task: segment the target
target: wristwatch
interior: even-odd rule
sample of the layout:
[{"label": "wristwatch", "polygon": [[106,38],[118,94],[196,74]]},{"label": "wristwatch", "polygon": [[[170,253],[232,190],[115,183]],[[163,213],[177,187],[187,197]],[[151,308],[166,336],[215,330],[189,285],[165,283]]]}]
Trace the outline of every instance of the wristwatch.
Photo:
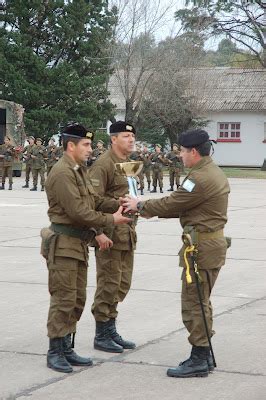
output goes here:
[{"label": "wristwatch", "polygon": [[144,203],[142,202],[138,202],[136,206],[137,207],[137,211],[140,212],[141,212],[142,208],[143,210]]}]

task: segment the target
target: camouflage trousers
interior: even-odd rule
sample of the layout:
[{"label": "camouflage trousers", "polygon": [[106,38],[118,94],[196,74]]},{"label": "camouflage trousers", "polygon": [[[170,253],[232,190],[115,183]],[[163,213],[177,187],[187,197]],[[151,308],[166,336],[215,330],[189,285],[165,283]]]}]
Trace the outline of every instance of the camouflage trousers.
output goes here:
[{"label": "camouflage trousers", "polygon": [[150,169],[143,169],[138,176],[139,178],[140,185],[140,189],[144,190],[144,177],[146,177],[148,185],[149,187],[151,183]]},{"label": "camouflage trousers", "polygon": [[153,186],[156,187],[157,187],[157,180],[158,182],[160,189],[164,188],[163,187],[163,170],[157,169],[153,169],[152,176],[153,182]]},{"label": "camouflage trousers", "polygon": [[8,176],[9,184],[12,185],[13,183],[13,177],[12,179],[13,172],[12,165],[8,165],[10,166],[3,166],[2,169],[2,184],[5,184],[5,181]]},{"label": "camouflage trousers", "polygon": [[45,183],[44,168],[37,169],[33,168],[32,170],[33,180],[33,186],[37,186],[38,182],[38,175],[40,175],[40,180],[41,186],[44,186]]},{"label": "camouflage trousers", "polygon": [[118,303],[123,301],[129,290],[131,285],[133,268],[134,252],[133,250],[120,250],[110,249],[103,251],[96,249],[95,252],[96,258],[97,280],[97,287],[91,311],[92,311],[96,321],[100,321],[105,322],[112,318],[116,318],[118,314],[117,307]]},{"label": "camouflage trousers", "polygon": [[170,166],[169,171],[169,182],[171,187],[175,187],[174,186],[175,183],[178,188],[180,184],[180,169],[178,168],[171,168]]},{"label": "camouflage trousers", "polygon": [[25,177],[26,184],[28,184],[30,179],[30,173],[33,173],[32,169],[32,165],[28,163],[26,163],[26,167],[25,172],[26,176]]},{"label": "camouflage trousers", "polygon": [[[191,345],[200,346],[209,346],[204,325],[201,308],[199,300],[195,278],[194,270],[191,268],[192,283],[188,284],[186,280],[185,268],[182,274],[182,291],[181,296],[182,318],[184,324],[190,335],[189,335],[188,339]],[[201,277],[200,289],[204,307],[210,338],[215,333],[212,328],[213,326],[213,313],[210,298],[211,292],[220,271],[220,267],[215,269],[200,270],[200,279]]]},{"label": "camouflage trousers", "polygon": [[87,262],[72,258],[55,256],[53,263],[48,263],[49,279],[48,284],[50,296],[50,305],[47,324],[49,338],[65,337],[67,334],[76,332],[76,325],[82,314],[85,305],[86,299],[87,273]]}]

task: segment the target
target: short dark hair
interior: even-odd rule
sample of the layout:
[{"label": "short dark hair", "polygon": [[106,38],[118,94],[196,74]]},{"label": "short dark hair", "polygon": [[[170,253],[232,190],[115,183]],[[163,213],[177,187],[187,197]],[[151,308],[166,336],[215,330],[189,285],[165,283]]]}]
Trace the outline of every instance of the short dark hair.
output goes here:
[{"label": "short dark hair", "polygon": [[66,151],[67,149],[67,144],[70,142],[74,143],[76,145],[83,139],[82,137],[66,136],[63,135],[62,140],[63,150]]}]

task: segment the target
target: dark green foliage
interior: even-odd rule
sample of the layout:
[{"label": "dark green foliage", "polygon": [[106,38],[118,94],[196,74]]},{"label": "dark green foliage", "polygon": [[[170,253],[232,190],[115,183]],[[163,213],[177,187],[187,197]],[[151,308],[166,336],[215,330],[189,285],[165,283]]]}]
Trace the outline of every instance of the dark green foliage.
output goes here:
[{"label": "dark green foliage", "polygon": [[88,1],[84,0],[63,1],[59,0],[40,1],[36,0],[6,0],[3,4],[3,9],[0,42],[0,67],[1,71],[0,82],[1,98],[22,104],[25,109],[25,125],[28,133],[40,136],[45,135],[48,131],[52,134],[57,132],[60,124],[64,124],[70,121],[78,121],[83,124],[94,129],[102,125],[104,121],[113,115],[112,105],[107,99],[106,81],[110,73],[110,60],[108,54],[108,49],[112,42],[113,28],[116,18],[114,11],[108,11],[107,1],[101,0]]}]

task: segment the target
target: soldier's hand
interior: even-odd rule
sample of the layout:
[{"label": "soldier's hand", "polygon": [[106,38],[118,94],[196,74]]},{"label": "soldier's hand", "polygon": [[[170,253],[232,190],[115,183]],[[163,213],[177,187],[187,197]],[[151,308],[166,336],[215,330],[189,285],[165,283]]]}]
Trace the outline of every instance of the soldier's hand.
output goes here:
[{"label": "soldier's hand", "polygon": [[136,198],[128,196],[123,199],[122,198],[122,203],[124,208],[124,212],[127,213],[134,213],[138,211],[137,206],[137,205],[140,201],[140,199],[138,198]]},{"label": "soldier's hand", "polygon": [[95,236],[95,238],[99,246],[99,250],[105,250],[112,247],[113,245],[113,244],[112,240],[107,237],[103,232],[102,234]]},{"label": "soldier's hand", "polygon": [[123,208],[121,205],[118,210],[113,214],[114,222],[115,225],[123,224],[127,223],[132,222],[131,218],[126,217],[122,215],[123,209]]}]

